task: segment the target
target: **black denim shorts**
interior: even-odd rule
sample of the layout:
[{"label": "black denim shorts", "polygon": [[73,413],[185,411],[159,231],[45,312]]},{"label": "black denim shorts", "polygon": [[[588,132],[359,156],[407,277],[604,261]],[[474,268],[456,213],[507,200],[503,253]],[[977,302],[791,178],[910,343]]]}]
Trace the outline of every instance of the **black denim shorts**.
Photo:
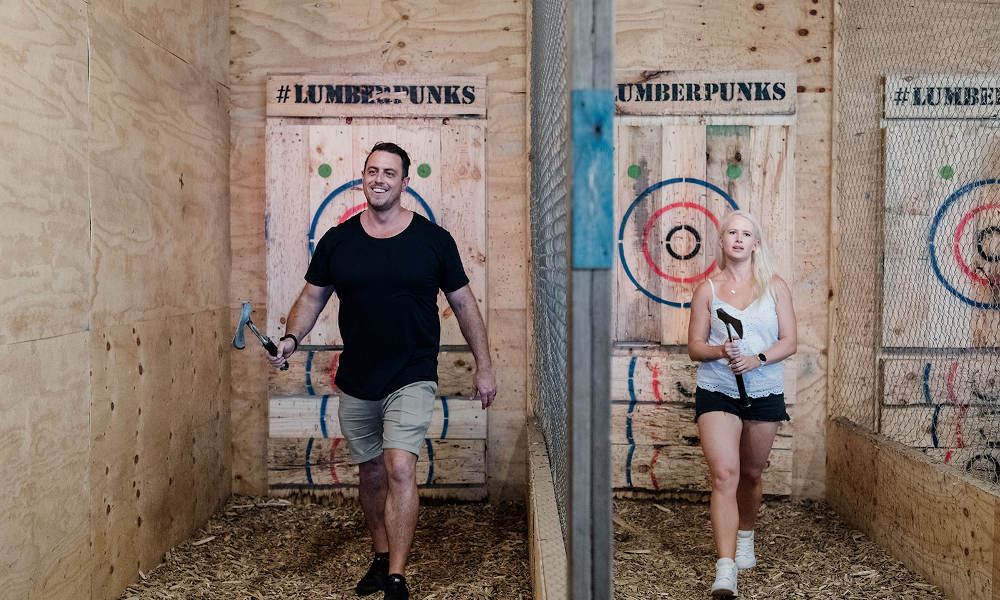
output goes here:
[{"label": "black denim shorts", "polygon": [[790,417],[787,413],[783,394],[774,394],[759,398],[750,398],[750,407],[744,407],[740,399],[730,397],[721,393],[697,387],[695,393],[696,423],[699,416],[706,412],[721,411],[736,415],[742,420],[770,422],[789,421]]}]

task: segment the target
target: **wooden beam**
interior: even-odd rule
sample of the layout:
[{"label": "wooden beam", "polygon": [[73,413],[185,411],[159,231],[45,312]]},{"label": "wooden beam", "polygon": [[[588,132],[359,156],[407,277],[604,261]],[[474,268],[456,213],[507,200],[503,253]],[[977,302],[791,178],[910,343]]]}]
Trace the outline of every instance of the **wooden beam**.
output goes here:
[{"label": "wooden beam", "polygon": [[[270,438],[269,443],[268,485],[270,490],[301,490],[318,489],[335,490],[343,486],[356,486],[358,482],[357,465],[350,464],[346,441],[341,438]],[[417,461],[416,476],[419,486],[468,485],[484,485],[486,481],[485,466],[485,440],[434,440],[426,439]]]},{"label": "wooden beam", "polygon": [[532,420],[527,424],[529,489],[529,549],[531,554],[533,598],[537,600],[565,600],[567,596],[567,555],[557,507],[550,464],[544,440],[536,422]]},{"label": "wooden beam", "polygon": [[[269,438],[343,438],[338,419],[339,397],[334,395],[314,396],[272,396],[269,401]],[[482,409],[480,401],[460,398],[450,398],[441,396],[436,402],[426,437],[433,439],[486,439],[487,423],[486,411]]]},{"label": "wooden beam", "polygon": [[[289,367],[288,371],[270,370],[269,392],[272,396],[313,395],[319,396],[340,393],[333,382],[340,356],[342,350],[303,350],[293,354],[289,359]],[[475,368],[475,362],[471,352],[463,351],[443,351],[438,356],[438,394],[444,396],[471,397],[473,393],[472,380]]]},{"label": "wooden beam", "polygon": [[[706,491],[711,489],[706,465],[700,447],[612,444],[612,487],[617,490],[643,489],[681,491]],[[764,494],[787,495],[791,492],[792,451],[788,449],[773,449],[763,476]]]}]

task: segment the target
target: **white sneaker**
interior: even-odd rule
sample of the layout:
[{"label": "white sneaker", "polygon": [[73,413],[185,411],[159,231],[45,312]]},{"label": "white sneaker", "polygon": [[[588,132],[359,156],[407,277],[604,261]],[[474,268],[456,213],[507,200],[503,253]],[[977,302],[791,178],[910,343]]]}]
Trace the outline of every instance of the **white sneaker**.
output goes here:
[{"label": "white sneaker", "polygon": [[739,530],[736,541],[735,564],[740,569],[748,569],[756,566],[756,560],[754,550],[754,530],[747,531]]},{"label": "white sneaker", "polygon": [[717,560],[716,567],[717,572],[715,581],[712,586],[710,594],[714,597],[737,597],[737,578],[738,570],[733,559],[727,558],[721,558]]}]

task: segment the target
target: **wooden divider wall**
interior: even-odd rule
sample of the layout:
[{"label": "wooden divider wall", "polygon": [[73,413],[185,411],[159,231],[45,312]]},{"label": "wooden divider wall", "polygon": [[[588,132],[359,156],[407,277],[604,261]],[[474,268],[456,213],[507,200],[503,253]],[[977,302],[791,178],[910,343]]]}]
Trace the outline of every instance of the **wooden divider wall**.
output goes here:
[{"label": "wooden divider wall", "polygon": [[229,494],[229,335],[228,165],[227,4],[216,0],[195,0],[180,12],[147,0],[54,3],[28,0],[5,4],[0,29],[0,78],[6,91],[0,127],[4,221],[0,228],[0,281],[0,389],[0,451],[4,483],[0,499],[0,595],[9,599],[117,598],[126,585],[160,562],[164,552],[198,528]]}]

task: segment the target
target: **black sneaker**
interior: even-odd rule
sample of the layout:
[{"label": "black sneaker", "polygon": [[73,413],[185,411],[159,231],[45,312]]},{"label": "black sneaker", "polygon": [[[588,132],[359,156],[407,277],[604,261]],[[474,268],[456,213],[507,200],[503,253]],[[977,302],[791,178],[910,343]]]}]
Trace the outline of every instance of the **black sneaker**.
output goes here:
[{"label": "black sneaker", "polygon": [[384,590],[384,600],[409,600],[409,593],[406,585],[406,581],[404,576],[400,574],[390,574],[387,578]]},{"label": "black sneaker", "polygon": [[365,596],[373,594],[384,589],[388,575],[388,560],[376,556],[365,575],[361,578],[356,586],[355,590],[358,595]]}]

